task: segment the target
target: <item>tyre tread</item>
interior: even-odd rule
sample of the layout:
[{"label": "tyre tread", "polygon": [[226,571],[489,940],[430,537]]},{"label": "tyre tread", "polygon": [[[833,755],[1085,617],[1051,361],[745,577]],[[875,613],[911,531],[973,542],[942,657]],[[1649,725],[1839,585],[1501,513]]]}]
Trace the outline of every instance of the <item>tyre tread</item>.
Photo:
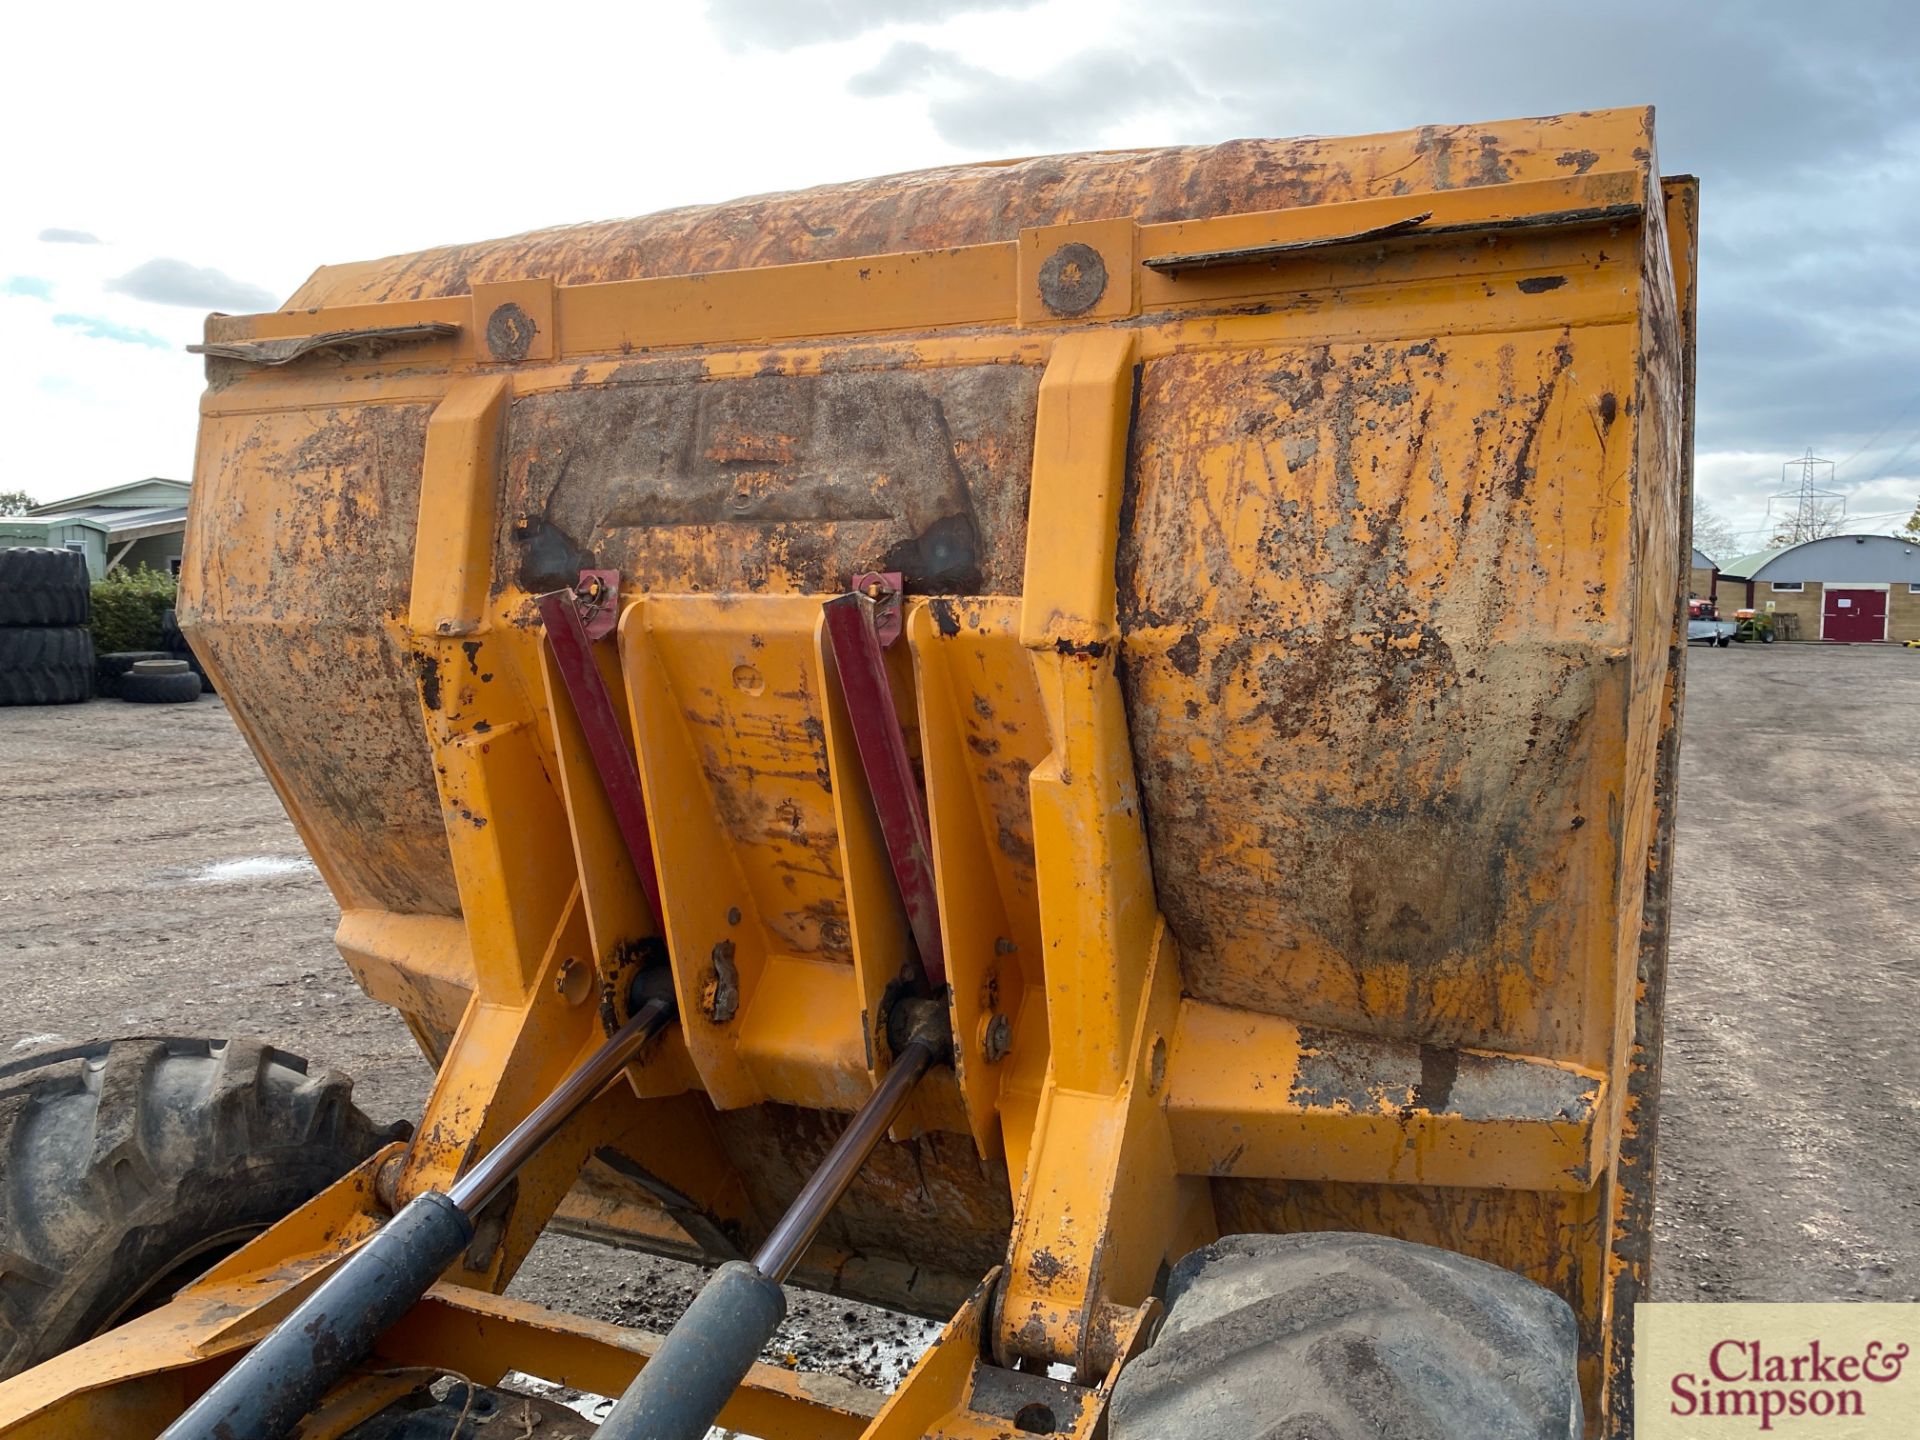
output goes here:
[{"label": "tyre tread", "polygon": [[1561,1299],[1517,1275],[1455,1253],[1369,1234],[1313,1234],[1229,1237],[1184,1259],[1172,1274],[1167,1320],[1155,1345],[1123,1371],[1111,1410],[1113,1440],[1222,1440],[1248,1436],[1279,1440],[1450,1440],[1470,1422],[1485,1440],[1564,1440],[1578,1434],[1577,1331],[1571,1312]]},{"label": "tyre tread", "polygon": [[94,663],[91,634],[81,626],[0,626],[0,705],[41,705],[74,703],[88,699],[92,694]]},{"label": "tyre tread", "polygon": [[118,683],[119,698],[132,703],[153,704],[185,703],[198,699],[202,692],[200,677],[188,669],[177,673],[151,674],[133,670],[121,677]]},{"label": "tyre tread", "polygon": [[351,1080],[336,1071],[310,1073],[306,1061],[256,1042],[142,1037],[63,1049],[0,1068],[0,1348],[0,1379],[89,1337],[143,1284],[166,1274],[196,1239],[240,1223],[265,1228],[410,1127],[377,1127],[351,1101]]},{"label": "tyre tread", "polygon": [[61,548],[39,547],[0,548],[0,627],[83,627],[91,617],[90,577],[84,555]]}]

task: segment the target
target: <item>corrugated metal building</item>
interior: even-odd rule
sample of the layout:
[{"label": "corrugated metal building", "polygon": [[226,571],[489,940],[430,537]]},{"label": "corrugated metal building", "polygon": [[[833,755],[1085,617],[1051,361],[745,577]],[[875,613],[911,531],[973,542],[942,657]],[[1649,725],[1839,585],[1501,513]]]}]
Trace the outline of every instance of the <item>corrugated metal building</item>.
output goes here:
[{"label": "corrugated metal building", "polygon": [[163,572],[178,573],[190,483],[152,477],[143,480],[33,507],[23,516],[0,518],[0,547],[39,546],[74,549],[86,555],[90,574],[97,579],[117,568],[144,565]]},{"label": "corrugated metal building", "polygon": [[1718,577],[1719,601],[1723,615],[1741,608],[1794,617],[1795,639],[1863,643],[1920,639],[1920,542],[1891,536],[1843,535],[1822,538],[1747,556],[1721,566]]}]

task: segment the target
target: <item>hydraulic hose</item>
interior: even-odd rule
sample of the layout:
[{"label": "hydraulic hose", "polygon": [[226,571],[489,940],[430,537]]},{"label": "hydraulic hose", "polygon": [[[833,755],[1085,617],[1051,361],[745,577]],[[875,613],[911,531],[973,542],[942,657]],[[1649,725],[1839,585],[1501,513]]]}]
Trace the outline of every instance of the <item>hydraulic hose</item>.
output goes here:
[{"label": "hydraulic hose", "polygon": [[428,1190],[412,1200],[348,1258],[298,1307],[164,1431],[160,1440],[279,1440],[291,1432],[346,1371],[366,1355],[381,1334],[404,1315],[472,1241],[475,1218],[539,1149],[628,1065],[641,1048],[673,1019],[674,1006],[669,983],[648,985],[648,996],[630,1020],[575,1069],[529,1115],[444,1193]]}]

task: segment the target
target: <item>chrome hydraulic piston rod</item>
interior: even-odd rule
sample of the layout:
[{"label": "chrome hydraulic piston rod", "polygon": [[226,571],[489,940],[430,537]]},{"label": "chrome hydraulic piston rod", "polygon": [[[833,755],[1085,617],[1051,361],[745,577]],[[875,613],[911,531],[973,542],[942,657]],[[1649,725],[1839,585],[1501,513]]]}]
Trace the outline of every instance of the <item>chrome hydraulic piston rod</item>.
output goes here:
[{"label": "chrome hydraulic piston rod", "polygon": [[856,1114],[749,1262],[730,1262],[715,1272],[595,1433],[595,1440],[701,1440],[786,1314],[782,1285],[929,1068],[951,1057],[944,1005],[932,1000],[907,1000],[899,1008],[909,1013],[905,1036],[885,1077]]},{"label": "chrome hydraulic piston rod", "polygon": [[484,1157],[443,1192],[429,1190],[415,1197],[325,1280],[322,1285],[164,1431],[161,1440],[278,1440],[291,1432],[342,1375],[369,1351],[379,1335],[404,1315],[471,1242],[477,1217],[536,1153],[587,1103],[618,1077],[640,1050],[672,1021],[675,1011],[670,978],[663,966],[645,973],[634,989],[637,1008],[630,1019],[579,1065]]}]

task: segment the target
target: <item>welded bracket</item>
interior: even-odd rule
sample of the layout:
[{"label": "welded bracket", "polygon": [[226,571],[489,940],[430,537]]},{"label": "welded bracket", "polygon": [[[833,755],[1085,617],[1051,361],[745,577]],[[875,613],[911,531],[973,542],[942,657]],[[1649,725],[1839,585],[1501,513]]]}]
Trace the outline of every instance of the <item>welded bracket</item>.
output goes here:
[{"label": "welded bracket", "polygon": [[597,641],[612,633],[618,622],[621,578],[618,569],[582,569],[579,574],[574,590],[574,605],[587,639]]},{"label": "welded bracket", "polygon": [[[412,651],[471,968],[471,997],[447,1047],[417,1134],[386,1189],[400,1203],[428,1189],[443,1189],[465,1165],[499,1141],[553,1087],[582,1049],[599,1041],[598,1011],[567,977],[592,952],[581,867],[572,848],[552,840],[570,833],[569,798],[556,793],[535,705],[545,691],[539,636],[501,623],[492,610],[491,548],[507,393],[504,378],[489,374],[455,382],[428,422],[410,606],[402,640]],[[513,1194],[480,1221],[480,1235],[462,1270],[464,1281],[487,1288],[502,1286],[575,1179],[587,1155],[623,1117],[597,1109],[522,1171]],[[568,680],[579,722],[606,748],[589,750],[604,783],[596,787],[617,812],[638,790],[620,785],[619,758],[632,770],[611,711],[597,670],[580,615],[569,598],[555,608],[553,663]],[[646,844],[645,814],[621,814],[620,838],[630,847]],[[635,868],[651,879],[651,852]]]},{"label": "welded bracket", "polygon": [[902,572],[866,572],[854,576],[850,588],[851,592],[865,597],[872,605],[871,616],[878,643],[884,650],[899,641],[903,628],[902,608],[904,579]]},{"label": "welded bracket", "polygon": [[984,1347],[1004,1272],[995,1268],[985,1278],[890,1397],[861,1440],[969,1440],[1012,1433],[1053,1435],[1058,1440],[1099,1440],[1107,1434],[1106,1410],[1124,1365],[1148,1346],[1156,1331],[1162,1306],[1152,1298],[1114,1317],[1113,1358],[1102,1373],[1086,1383],[1061,1380],[1035,1369],[1013,1369],[995,1363]]},{"label": "welded bracket", "polygon": [[1212,1238],[1215,1226],[1204,1180],[1179,1177],[1160,1096],[1179,1003],[1178,956],[1157,907],[1117,665],[1119,639],[1115,570],[1134,364],[1132,335],[1110,331],[1068,335],[1057,344],[1040,386],[1020,637],[1029,653],[1045,710],[1052,753],[1030,775],[1051,1055],[1003,1277],[989,1328],[992,1351],[1000,1362],[1067,1363],[1084,1384],[1113,1362],[1123,1318],[1148,1297],[1160,1263]]}]

